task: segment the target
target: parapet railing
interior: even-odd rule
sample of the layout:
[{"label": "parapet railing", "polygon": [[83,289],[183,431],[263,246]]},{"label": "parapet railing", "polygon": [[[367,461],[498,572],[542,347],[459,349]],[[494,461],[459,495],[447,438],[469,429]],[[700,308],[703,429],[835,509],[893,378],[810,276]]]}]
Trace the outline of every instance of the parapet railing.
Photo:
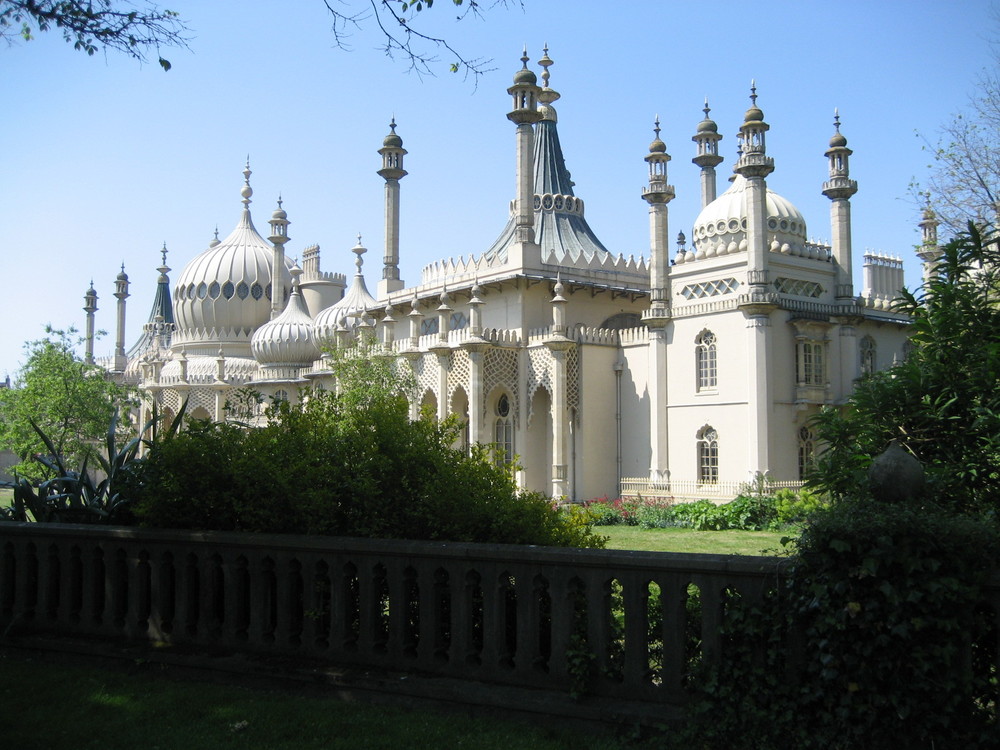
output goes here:
[{"label": "parapet railing", "polygon": [[[721,502],[731,500],[747,490],[748,482],[726,482],[704,483],[687,480],[674,480],[652,481],[647,477],[624,477],[620,480],[622,497],[652,499],[672,499],[680,501],[707,499]],[[805,484],[800,481],[767,481],[766,486],[767,491],[771,492],[782,489],[800,490]]]},{"label": "parapet railing", "polygon": [[779,583],[781,559],[769,558],[203,532],[160,531],[93,526],[0,523],[0,632],[50,633],[181,644],[320,658],[334,663],[441,675],[480,682],[590,694],[665,708],[685,703],[684,684],[699,661],[715,662],[725,655],[719,627],[726,603],[736,596],[748,604],[759,600]]}]

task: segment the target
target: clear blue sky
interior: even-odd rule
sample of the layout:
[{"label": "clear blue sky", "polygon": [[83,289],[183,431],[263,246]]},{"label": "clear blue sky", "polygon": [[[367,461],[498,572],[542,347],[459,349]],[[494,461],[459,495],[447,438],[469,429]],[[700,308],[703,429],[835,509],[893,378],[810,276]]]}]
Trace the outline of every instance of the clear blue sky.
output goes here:
[{"label": "clear blue sky", "polygon": [[839,107],[860,190],[853,200],[855,265],[866,247],[906,258],[910,285],[919,281],[917,211],[908,198],[908,184],[925,175],[929,158],[917,133],[929,136],[968,100],[979,72],[994,62],[990,41],[999,35],[991,1],[711,2],[532,0],[458,23],[445,0],[424,14],[428,32],[445,36],[467,55],[492,58],[494,70],[474,84],[448,72],[443,54],[438,77],[418,78],[380,52],[380,34],[371,25],[353,35],[351,53],[335,48],[322,0],[279,3],[254,0],[169,0],[194,31],[189,50],[164,50],[175,66],[168,72],[115,55],[87,57],[50,32],[29,43],[0,48],[5,107],[0,217],[6,240],[0,259],[0,378],[18,369],[24,341],[41,337],[44,325],[84,327],[83,296],[92,277],[99,296],[98,326],[109,334],[95,346],[98,356],[114,351],[114,278],[123,262],[132,281],[126,347],[134,341],[149,311],[162,244],[167,243],[172,280],[208,244],[216,225],[225,237],[239,218],[243,163],[250,154],[255,225],[264,233],[280,192],[291,223],[286,251],[295,258],[311,243],[321,244],[323,269],[351,273],[356,234],[362,233],[370,288],[380,274],[383,184],[377,152],[393,114],[408,153],[402,189],[401,274],[408,283],[418,282],[421,267],[442,257],[483,253],[503,228],[514,189],[514,128],[506,119],[508,86],[525,43],[534,62],[548,42],[564,151],[592,227],[613,253],[647,254],[647,207],[640,197],[653,119],[659,113],[677,197],[670,207],[670,232],[689,231],[699,209],[699,186],[691,139],[706,95],[723,135],[721,179],[730,172],[751,78],[757,80],[759,104],[771,126],[767,148],[777,164],[768,186],[795,203],[806,217],[811,237],[829,239],[829,201],[821,195],[834,107]]}]

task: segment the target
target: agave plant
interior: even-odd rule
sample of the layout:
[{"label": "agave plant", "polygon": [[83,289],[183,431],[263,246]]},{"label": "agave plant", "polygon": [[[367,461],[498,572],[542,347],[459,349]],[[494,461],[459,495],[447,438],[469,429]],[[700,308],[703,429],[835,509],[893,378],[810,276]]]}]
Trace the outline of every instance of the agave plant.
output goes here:
[{"label": "agave plant", "polygon": [[[44,465],[54,475],[34,487],[26,478],[15,478],[13,506],[0,512],[0,519],[24,522],[30,521],[64,523],[116,523],[125,517],[130,498],[122,494],[121,487],[141,459],[138,454],[141,445],[150,446],[159,439],[169,439],[179,430],[186,407],[185,402],[162,438],[158,434],[157,427],[162,418],[154,405],[152,417],[136,437],[132,438],[119,448],[117,431],[119,415],[117,409],[113,415],[105,439],[106,456],[96,452],[85,456],[78,470],[68,469],[52,441],[33,420],[31,424],[49,451],[50,455],[35,455],[35,459]],[[95,482],[88,469],[91,454],[95,455],[104,478]],[[148,432],[151,438],[141,437]]]}]

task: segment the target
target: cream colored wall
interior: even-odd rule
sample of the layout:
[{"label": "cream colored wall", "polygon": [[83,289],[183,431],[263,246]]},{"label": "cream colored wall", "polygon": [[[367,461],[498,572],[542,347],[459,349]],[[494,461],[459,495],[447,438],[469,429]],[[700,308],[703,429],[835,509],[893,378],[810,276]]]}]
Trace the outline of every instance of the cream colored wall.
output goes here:
[{"label": "cream colored wall", "polygon": [[617,348],[608,346],[584,345],[580,347],[581,382],[580,387],[580,413],[575,436],[575,464],[571,469],[575,474],[575,496],[578,501],[603,496],[614,497],[617,491],[615,400],[615,377],[613,367],[618,357]]}]

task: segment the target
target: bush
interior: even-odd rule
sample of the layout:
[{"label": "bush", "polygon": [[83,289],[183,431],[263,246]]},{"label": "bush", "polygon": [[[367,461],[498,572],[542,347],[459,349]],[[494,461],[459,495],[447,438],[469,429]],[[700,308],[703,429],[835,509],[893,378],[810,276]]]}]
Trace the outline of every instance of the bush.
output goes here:
[{"label": "bush", "polygon": [[679,733],[677,747],[693,744],[708,749],[736,746],[761,749],[802,748],[889,750],[900,748],[986,748],[995,746],[997,636],[995,613],[976,608],[1000,547],[995,528],[939,511],[845,500],[815,514],[802,535],[784,581],[760,607],[749,608],[735,601],[725,607],[726,657],[719,666],[699,676],[690,724]]},{"label": "bush", "polygon": [[162,527],[570,546],[603,546],[603,542],[580,517],[561,513],[546,496],[518,491],[509,470],[496,466],[486,448],[475,447],[469,455],[453,448],[459,431],[454,420],[409,419],[406,399],[392,393],[357,401],[323,391],[312,395],[304,405],[278,404],[272,407],[267,425],[254,429],[196,421],[188,430],[153,445],[137,476],[135,513],[143,524]]},{"label": "bush", "polygon": [[606,496],[601,498],[584,502],[583,506],[589,514],[593,525],[597,526],[620,525],[628,525],[632,526],[638,524],[637,512],[644,507],[645,503],[641,499],[621,498],[610,500]]}]

